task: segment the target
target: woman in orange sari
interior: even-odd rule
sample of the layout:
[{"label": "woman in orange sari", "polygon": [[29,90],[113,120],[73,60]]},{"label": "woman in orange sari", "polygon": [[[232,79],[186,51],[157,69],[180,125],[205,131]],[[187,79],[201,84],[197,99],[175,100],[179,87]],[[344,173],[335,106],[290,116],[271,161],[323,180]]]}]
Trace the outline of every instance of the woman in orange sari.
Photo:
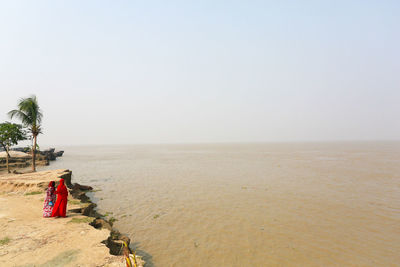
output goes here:
[{"label": "woman in orange sari", "polygon": [[60,179],[60,183],[56,190],[57,198],[57,199],[52,212],[52,217],[66,217],[67,200],[68,196],[68,191],[65,185],[64,184],[64,179]]}]

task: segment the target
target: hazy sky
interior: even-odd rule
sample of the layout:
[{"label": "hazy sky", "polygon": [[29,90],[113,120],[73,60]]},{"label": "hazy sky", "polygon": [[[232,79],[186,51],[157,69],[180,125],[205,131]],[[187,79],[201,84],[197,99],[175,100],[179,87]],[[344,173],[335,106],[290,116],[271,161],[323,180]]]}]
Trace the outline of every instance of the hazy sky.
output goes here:
[{"label": "hazy sky", "polygon": [[39,137],[39,145],[207,142],[229,142],[400,139],[400,1],[216,1],[14,1],[0,1],[0,121],[8,120],[6,113],[15,107],[19,98],[36,94],[44,114],[43,126],[44,134]]}]

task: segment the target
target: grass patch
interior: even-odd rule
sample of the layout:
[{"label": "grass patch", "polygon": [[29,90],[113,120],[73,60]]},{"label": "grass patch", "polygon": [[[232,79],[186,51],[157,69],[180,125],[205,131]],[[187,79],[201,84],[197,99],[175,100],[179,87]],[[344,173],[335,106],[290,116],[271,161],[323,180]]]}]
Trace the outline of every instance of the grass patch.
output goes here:
[{"label": "grass patch", "polygon": [[121,218],[124,218],[128,216],[129,215],[124,214],[126,215],[122,215]]},{"label": "grass patch", "polygon": [[34,195],[36,195],[44,193],[45,192],[38,191],[35,191],[31,192],[25,193],[25,196]]},{"label": "grass patch", "polygon": [[11,241],[9,237],[6,237],[0,240],[0,246],[6,245]]},{"label": "grass patch", "polygon": [[104,214],[104,218],[105,217],[109,216],[113,214],[113,212],[107,212]]},{"label": "grass patch", "polygon": [[70,223],[91,223],[94,219],[95,218],[87,217],[83,217],[81,218],[73,218],[69,221],[67,222]]},{"label": "grass patch", "polygon": [[79,205],[81,202],[78,200],[72,199],[74,200],[69,200],[68,203],[72,205]]},{"label": "grass patch", "polygon": [[161,215],[157,214],[153,216],[153,219],[156,219],[160,217],[160,216]]},{"label": "grass patch", "polygon": [[112,217],[108,220],[112,225],[116,220],[117,222],[117,219],[113,217]]}]

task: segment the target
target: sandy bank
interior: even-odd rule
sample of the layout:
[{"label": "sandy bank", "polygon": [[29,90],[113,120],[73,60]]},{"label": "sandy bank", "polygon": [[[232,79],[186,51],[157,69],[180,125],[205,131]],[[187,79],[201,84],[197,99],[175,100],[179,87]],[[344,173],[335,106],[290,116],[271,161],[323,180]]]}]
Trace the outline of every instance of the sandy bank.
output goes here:
[{"label": "sandy bank", "polygon": [[[18,151],[11,151],[13,150],[9,151],[9,155],[10,157],[21,158],[30,158],[31,156],[30,154]],[[0,152],[0,158],[5,158],[7,156],[7,152],[3,151],[4,152]]]},{"label": "sandy bank", "polygon": [[63,169],[58,170],[53,170],[37,172],[33,173],[15,174],[9,174],[5,173],[0,176],[0,192],[5,193],[27,193],[34,192],[45,191],[50,181],[57,181],[61,178],[65,179],[66,185],[71,185],[71,171]]},{"label": "sandy bank", "polygon": [[45,190],[49,181],[53,180],[58,181],[60,177],[66,179],[67,183],[71,182],[71,173],[67,170],[55,170],[28,174],[14,175],[9,174],[0,176],[0,266],[125,266],[123,257],[110,255],[109,250],[102,242],[109,237],[110,231],[106,229],[96,229],[87,224],[94,219],[77,213],[71,211],[87,205],[69,195],[67,218],[42,218],[43,200],[45,196]]},{"label": "sandy bank", "polygon": [[[24,168],[27,168],[27,170],[31,171],[31,161],[32,163],[31,155],[26,154],[26,153],[15,151],[10,151],[9,166],[11,172],[18,171],[16,172],[25,171]],[[7,173],[6,156],[5,152],[0,152],[0,175]],[[41,155],[37,155],[36,158],[36,165],[39,166],[45,166],[49,165],[49,159],[45,156]]]}]

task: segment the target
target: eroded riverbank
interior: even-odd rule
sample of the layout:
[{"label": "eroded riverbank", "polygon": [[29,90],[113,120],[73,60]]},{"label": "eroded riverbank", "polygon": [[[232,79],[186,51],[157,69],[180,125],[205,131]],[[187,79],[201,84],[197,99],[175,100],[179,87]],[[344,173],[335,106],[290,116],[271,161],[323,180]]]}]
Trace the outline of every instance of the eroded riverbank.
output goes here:
[{"label": "eroded riverbank", "polygon": [[[91,203],[85,192],[88,188],[71,183],[71,172],[64,169],[14,175],[7,174],[0,177],[0,266],[51,266],[55,265],[70,266],[125,266],[124,257],[109,254],[120,254],[121,240],[130,242],[105,220],[99,219],[93,224],[96,228],[88,224],[96,219],[92,216],[102,217],[95,210],[95,204]],[[69,189],[68,209],[66,218],[42,218],[43,200],[48,183],[53,179],[57,182],[60,178],[64,178]],[[138,257],[139,266],[143,266],[144,262]]]}]

